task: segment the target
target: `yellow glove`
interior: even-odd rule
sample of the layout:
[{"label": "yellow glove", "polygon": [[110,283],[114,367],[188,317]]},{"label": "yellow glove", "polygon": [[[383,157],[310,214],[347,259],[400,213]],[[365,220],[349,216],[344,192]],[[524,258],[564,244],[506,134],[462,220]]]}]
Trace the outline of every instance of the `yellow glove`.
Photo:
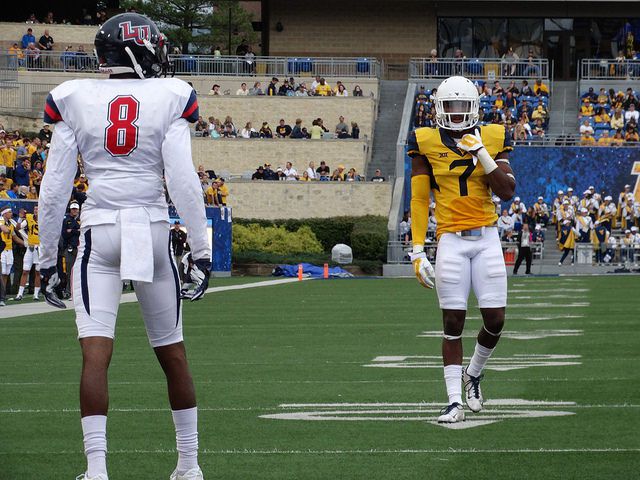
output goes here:
[{"label": "yellow glove", "polygon": [[427,258],[423,246],[417,245],[413,247],[413,252],[409,254],[411,260],[413,264],[415,274],[421,285],[432,290],[434,287],[435,270]]},{"label": "yellow glove", "polygon": [[486,175],[499,168],[484,146],[481,138],[479,129],[475,129],[474,134],[465,134],[462,138],[456,145],[459,149],[472,154],[474,166],[479,161],[484,168]]}]

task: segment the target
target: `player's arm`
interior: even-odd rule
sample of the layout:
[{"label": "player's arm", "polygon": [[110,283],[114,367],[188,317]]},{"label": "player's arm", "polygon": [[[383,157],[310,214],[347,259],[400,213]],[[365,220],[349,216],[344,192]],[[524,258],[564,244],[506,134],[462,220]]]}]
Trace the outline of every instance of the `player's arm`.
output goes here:
[{"label": "player's arm", "polygon": [[411,189],[411,203],[410,201],[412,239],[413,247],[410,255],[416,276],[421,285],[427,288],[433,288],[434,284],[432,279],[435,275],[435,271],[426,256],[424,246],[428,224],[430,196],[430,172],[427,158],[420,151],[413,131],[409,137],[408,142],[409,146],[408,155],[412,157]]},{"label": "player's arm", "polygon": [[190,130],[186,118],[177,118],[169,127],[162,144],[162,152],[167,188],[170,196],[180,216],[184,221],[187,229],[194,262],[198,268],[198,274],[202,276],[199,286],[191,299],[196,300],[202,297],[208,285],[208,278],[211,262],[211,255],[207,235],[207,223],[203,198],[199,179],[192,163]]}]

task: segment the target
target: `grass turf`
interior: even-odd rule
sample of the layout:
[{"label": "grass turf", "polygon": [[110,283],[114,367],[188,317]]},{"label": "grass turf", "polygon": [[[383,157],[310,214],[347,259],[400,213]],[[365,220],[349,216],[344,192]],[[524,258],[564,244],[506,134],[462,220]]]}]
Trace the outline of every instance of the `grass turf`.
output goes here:
[{"label": "grass turf", "polygon": [[[577,403],[532,410],[560,410],[574,415],[537,418],[512,418],[466,430],[451,430],[422,421],[403,421],[397,417],[434,416],[427,406],[386,414],[371,406],[378,421],[313,421],[266,419],[260,415],[323,410],[319,407],[282,408],[280,404],[446,402],[441,368],[366,368],[377,356],[439,356],[441,339],[417,337],[422,332],[442,329],[435,293],[426,291],[413,280],[355,280],[313,281],[208,294],[202,302],[184,305],[185,337],[199,400],[201,463],[206,479],[410,479],[439,478],[509,479],[632,478],[640,471],[640,444],[637,395],[639,346],[637,293],[640,289],[640,277],[512,278],[506,331],[581,330],[581,335],[524,340],[503,338],[494,356],[561,354],[579,355],[574,365],[487,372],[483,387],[488,399],[518,399]],[[71,479],[84,469],[77,397],[80,355],[71,311],[0,320],[3,335],[0,357],[0,479]],[[110,372],[109,457],[110,478],[167,478],[175,465],[174,436],[162,374],[147,343],[137,304],[124,304],[120,309],[114,358]],[[473,317],[467,321],[467,331],[476,332],[481,322]],[[464,337],[465,353],[472,354],[474,338]],[[213,286],[255,279],[213,280]],[[489,406],[477,417],[467,411],[468,421],[500,408]],[[350,407],[339,406],[331,410],[351,411]],[[477,317],[477,309],[471,307],[468,315]],[[566,308],[568,302],[585,305]]]}]

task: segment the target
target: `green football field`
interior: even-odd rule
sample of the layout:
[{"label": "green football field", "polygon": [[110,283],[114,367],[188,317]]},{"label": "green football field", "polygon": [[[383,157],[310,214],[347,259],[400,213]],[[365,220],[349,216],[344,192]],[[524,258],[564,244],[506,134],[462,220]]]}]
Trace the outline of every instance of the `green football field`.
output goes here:
[{"label": "green football field", "polygon": [[[204,300],[184,307],[185,338],[199,400],[201,465],[207,479],[625,479],[640,478],[640,276],[611,277],[511,278],[506,331],[487,369],[483,387],[487,402],[481,414],[467,413],[467,421],[451,429],[433,423],[446,400],[440,356],[441,322],[435,292],[424,290],[414,279],[317,280],[207,294]],[[0,320],[0,479],[73,479],[85,469],[78,406],[78,383],[81,361],[72,311]],[[115,351],[110,374],[110,409],[108,425],[109,479],[167,479],[176,464],[175,441],[162,373],[149,348],[137,304],[124,304],[120,310]],[[471,354],[479,324],[477,308],[470,308],[464,342],[466,354]]]}]

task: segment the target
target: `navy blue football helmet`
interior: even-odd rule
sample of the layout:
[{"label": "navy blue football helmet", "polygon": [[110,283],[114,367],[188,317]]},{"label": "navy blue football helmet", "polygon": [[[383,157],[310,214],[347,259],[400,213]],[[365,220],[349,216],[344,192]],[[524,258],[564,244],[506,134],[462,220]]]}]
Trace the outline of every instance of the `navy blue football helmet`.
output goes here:
[{"label": "navy blue football helmet", "polygon": [[112,17],[101,26],[95,37],[95,51],[101,72],[113,74],[134,73],[142,79],[156,77],[166,74],[173,69],[168,58],[169,43],[152,20],[143,15],[135,13],[124,13]]}]

